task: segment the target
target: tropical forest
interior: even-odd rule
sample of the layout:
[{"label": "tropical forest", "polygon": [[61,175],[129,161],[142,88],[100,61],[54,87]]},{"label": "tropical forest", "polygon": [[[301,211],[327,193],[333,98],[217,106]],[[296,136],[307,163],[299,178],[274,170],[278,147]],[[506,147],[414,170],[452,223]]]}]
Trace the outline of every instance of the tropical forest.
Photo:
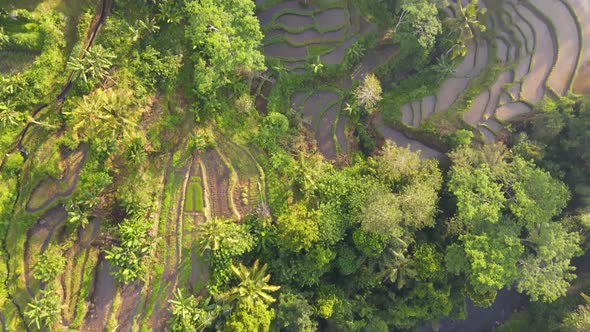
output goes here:
[{"label": "tropical forest", "polygon": [[590,332],[590,191],[590,0],[0,0],[0,331],[177,332],[320,332]]}]

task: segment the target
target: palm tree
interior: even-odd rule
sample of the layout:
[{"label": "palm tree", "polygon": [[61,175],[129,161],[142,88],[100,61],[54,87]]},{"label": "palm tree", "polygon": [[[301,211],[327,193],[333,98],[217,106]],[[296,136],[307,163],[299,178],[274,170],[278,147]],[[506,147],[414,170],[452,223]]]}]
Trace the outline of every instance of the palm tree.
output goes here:
[{"label": "palm tree", "polygon": [[483,7],[478,7],[478,0],[471,0],[467,6],[463,6],[462,1],[457,1],[454,6],[455,17],[447,19],[447,23],[451,25],[451,33],[459,33],[458,45],[454,46],[448,51],[452,53],[452,59],[458,56],[464,56],[466,53],[466,48],[465,43],[475,37],[475,31],[486,32],[486,26],[479,21],[479,18],[487,12],[487,9]]},{"label": "palm tree", "polygon": [[129,90],[119,89],[115,90],[111,89],[98,89],[94,95],[86,95],[79,99],[72,110],[62,112],[68,119],[74,133],[79,136],[108,138],[127,141],[136,137],[138,132],[137,121],[141,113],[132,103],[133,101],[132,94]]},{"label": "palm tree", "polygon": [[418,274],[413,263],[412,259],[407,257],[403,254],[392,249],[389,249],[382,266],[382,271],[378,274],[384,280],[396,285],[397,289],[402,289],[409,281],[415,278]]},{"label": "palm tree", "polygon": [[60,316],[60,305],[59,307],[60,300],[58,294],[50,290],[41,291],[40,296],[35,298],[33,301],[27,304],[28,310],[23,313],[30,320],[28,326],[34,324],[39,330],[43,326],[49,327],[59,320]]},{"label": "palm tree", "polygon": [[479,18],[487,12],[487,8],[478,6],[478,0],[472,0],[465,6],[462,5],[462,1],[457,1],[454,6],[455,18],[449,19],[453,23],[452,28],[454,32],[459,32],[461,42],[462,41],[466,41],[474,38],[476,29],[482,32],[486,32],[486,26],[479,21]]},{"label": "palm tree", "polygon": [[0,128],[11,127],[18,124],[22,122],[22,118],[20,113],[16,111],[12,105],[9,101],[5,102],[0,102]]},{"label": "palm tree", "polygon": [[233,239],[228,233],[228,220],[221,218],[215,218],[207,222],[200,224],[198,227],[197,235],[200,246],[204,252],[205,250],[218,251],[221,247],[223,241],[228,241],[233,242],[237,239]]},{"label": "palm tree", "polygon": [[261,301],[267,304],[277,301],[268,292],[274,292],[281,288],[280,287],[267,284],[271,278],[270,274],[266,274],[267,265],[266,264],[259,268],[259,262],[257,259],[251,268],[249,268],[240,263],[238,267],[233,265],[230,267],[235,277],[239,280],[239,284],[226,293],[222,295],[222,298],[229,302],[234,302],[239,300],[252,301],[251,303],[257,301]]},{"label": "palm tree", "polygon": [[442,77],[446,77],[454,72],[455,70],[453,63],[448,57],[448,56],[444,54],[439,57],[437,64],[433,66],[435,71],[441,75]]},{"label": "palm tree", "polygon": [[173,298],[168,301],[171,305],[170,312],[173,316],[172,321],[170,326],[172,331],[203,331],[212,324],[219,314],[221,308],[212,302],[212,297],[198,299],[191,295],[187,296],[182,293],[180,289],[177,289]]}]

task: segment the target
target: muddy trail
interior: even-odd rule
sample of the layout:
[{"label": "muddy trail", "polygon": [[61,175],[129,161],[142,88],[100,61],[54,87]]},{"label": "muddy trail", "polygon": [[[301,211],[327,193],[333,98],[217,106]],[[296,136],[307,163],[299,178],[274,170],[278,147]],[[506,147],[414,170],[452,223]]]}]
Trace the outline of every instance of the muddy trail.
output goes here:
[{"label": "muddy trail", "polygon": [[108,318],[112,309],[113,303],[117,288],[117,282],[111,274],[115,271],[114,269],[105,258],[105,254],[101,252],[98,262],[95,274],[95,281],[91,292],[89,309],[84,320],[83,331],[94,332],[105,331]]},{"label": "muddy trail", "polygon": [[[79,178],[80,172],[86,160],[88,149],[86,146],[81,149],[81,155],[75,158],[73,162],[74,166],[71,166],[70,156],[68,156],[64,162],[66,166],[61,178],[56,180],[52,179],[45,179],[38,184],[31,194],[26,206],[26,212],[33,213],[40,211],[46,208],[58,198],[70,196],[76,187]],[[33,198],[37,195],[45,196],[45,200],[40,204],[37,205],[33,204]],[[61,190],[60,186],[64,182],[67,186],[66,190]],[[72,153],[74,156],[76,153]]]},{"label": "muddy trail", "polygon": [[[92,218],[86,227],[78,227],[77,236],[73,246],[67,249],[64,253],[66,260],[66,273],[62,274],[61,281],[64,297],[63,301],[68,309],[74,308],[80,294],[85,275],[83,273],[87,266],[90,256],[90,250],[93,244],[99,237],[101,223],[99,218]],[[68,325],[75,320],[78,314],[78,310],[73,310],[73,312],[65,311],[62,317],[64,325]],[[79,271],[79,277],[73,272],[68,285],[66,275],[70,270],[75,271]],[[74,264],[79,256],[84,256],[82,266],[78,267]]]},{"label": "muddy trail", "polygon": [[136,281],[129,284],[122,286],[120,291],[122,300],[116,318],[118,325],[117,331],[122,332],[127,332],[132,331],[133,321],[137,313],[144,283],[141,281]]},{"label": "muddy trail", "polygon": [[[111,11],[113,0],[100,0],[97,6],[96,14],[93,19],[87,35],[84,50],[80,55],[81,58],[84,58],[87,51],[91,48],[100,29],[104,24]],[[31,115],[31,119],[20,132],[11,148],[6,151],[4,156],[0,162],[0,170],[2,170],[7,159],[7,156],[18,150],[22,152],[26,151],[22,145],[22,142],[30,127],[34,124],[39,114],[51,104],[47,103],[39,106],[35,109]],[[66,81],[57,95],[52,102],[54,104],[58,104],[64,101],[67,94],[72,88],[74,71],[71,70]]]}]

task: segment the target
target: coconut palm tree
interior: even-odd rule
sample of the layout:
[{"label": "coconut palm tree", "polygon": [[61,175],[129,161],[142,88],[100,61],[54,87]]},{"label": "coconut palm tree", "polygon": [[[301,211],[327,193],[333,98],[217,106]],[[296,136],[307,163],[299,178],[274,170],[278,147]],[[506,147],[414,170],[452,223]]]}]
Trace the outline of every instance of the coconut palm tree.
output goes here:
[{"label": "coconut palm tree", "polygon": [[43,326],[49,327],[59,320],[60,316],[60,300],[58,295],[54,291],[48,290],[44,290],[31,302],[27,304],[27,309],[24,313],[25,317],[30,320],[28,326],[34,324],[38,330]]},{"label": "coconut palm tree", "polygon": [[132,93],[128,90],[122,89],[98,89],[94,94],[85,96],[77,101],[72,109],[63,112],[75,134],[86,138],[95,137],[107,138],[119,140],[126,142],[136,137],[138,133],[137,121],[141,112],[133,103]]},{"label": "coconut palm tree", "polygon": [[449,51],[452,59],[458,56],[464,56],[467,49],[465,45],[466,42],[476,37],[476,31],[485,32],[487,27],[478,19],[487,12],[486,8],[478,6],[478,0],[472,0],[465,6],[463,6],[462,1],[458,1],[452,6],[455,13],[455,17],[447,19],[446,23],[450,25],[451,29],[451,33],[458,33],[459,37],[458,40],[458,44],[453,46]]},{"label": "coconut palm tree", "polygon": [[259,261],[256,260],[251,268],[249,268],[240,263],[237,267],[233,265],[230,267],[235,277],[239,280],[239,284],[231,289],[226,293],[222,295],[222,298],[228,302],[235,302],[241,300],[254,302],[259,301],[269,304],[277,301],[268,293],[277,291],[281,287],[267,284],[271,278],[270,274],[266,274],[267,265],[266,264],[259,268]]},{"label": "coconut palm tree", "polygon": [[251,240],[240,226],[240,225],[231,220],[220,218],[215,218],[198,226],[197,236],[199,240],[199,244],[203,251],[208,250],[215,252],[222,249],[233,251],[232,248],[244,242],[251,242]]},{"label": "coconut palm tree", "polygon": [[478,6],[478,0],[472,0],[464,7],[461,0],[452,5],[455,13],[455,17],[448,20],[452,23],[452,30],[459,33],[460,39],[462,42],[472,39],[475,35],[475,31],[486,32],[486,26],[478,19],[487,12],[487,8]]},{"label": "coconut palm tree", "polygon": [[417,277],[417,272],[413,264],[413,260],[401,253],[390,248],[384,256],[385,258],[382,264],[382,269],[379,275],[386,281],[396,285],[397,289],[402,289],[408,282]]}]

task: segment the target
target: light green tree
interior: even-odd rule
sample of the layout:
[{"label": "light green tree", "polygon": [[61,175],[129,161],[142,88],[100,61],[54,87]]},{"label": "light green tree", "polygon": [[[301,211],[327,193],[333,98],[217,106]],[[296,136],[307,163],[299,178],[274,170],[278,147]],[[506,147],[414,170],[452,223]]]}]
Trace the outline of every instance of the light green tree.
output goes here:
[{"label": "light green tree", "polygon": [[370,115],[376,110],[377,103],[382,99],[382,91],[381,84],[378,78],[373,74],[368,74],[365,78],[360,86],[355,90],[354,94],[358,104],[362,106]]}]

